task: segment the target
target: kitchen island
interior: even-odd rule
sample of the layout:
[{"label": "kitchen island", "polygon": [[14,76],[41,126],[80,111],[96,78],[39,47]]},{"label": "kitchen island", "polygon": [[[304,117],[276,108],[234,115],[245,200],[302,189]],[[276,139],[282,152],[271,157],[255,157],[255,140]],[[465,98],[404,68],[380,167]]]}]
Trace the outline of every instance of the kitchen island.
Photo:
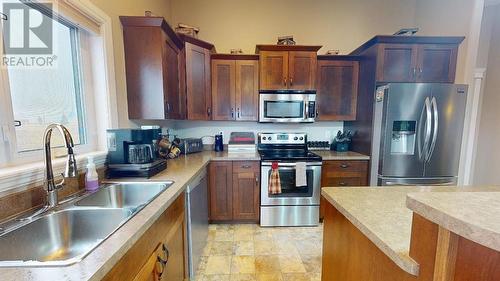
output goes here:
[{"label": "kitchen island", "polygon": [[448,187],[388,187],[366,188],[323,188],[322,195],[328,202],[324,222],[323,267],[322,280],[335,281],[367,280],[374,281],[437,280],[500,280],[500,247],[500,187],[470,187],[466,188]]}]

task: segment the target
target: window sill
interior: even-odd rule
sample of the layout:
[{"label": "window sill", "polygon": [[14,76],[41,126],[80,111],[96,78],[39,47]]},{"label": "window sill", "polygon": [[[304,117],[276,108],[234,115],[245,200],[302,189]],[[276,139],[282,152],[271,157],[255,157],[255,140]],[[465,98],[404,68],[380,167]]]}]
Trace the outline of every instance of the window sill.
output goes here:
[{"label": "window sill", "polygon": [[[10,167],[0,169],[0,197],[4,196],[27,189],[31,187],[42,185],[45,178],[45,169],[43,160],[38,162]],[[85,153],[76,155],[77,165],[79,172],[84,171],[87,163],[87,156],[93,156],[97,168],[104,166],[106,159],[107,151],[97,151],[95,152]],[[65,166],[65,158],[57,158],[52,160],[54,175],[59,175],[64,172]]]}]

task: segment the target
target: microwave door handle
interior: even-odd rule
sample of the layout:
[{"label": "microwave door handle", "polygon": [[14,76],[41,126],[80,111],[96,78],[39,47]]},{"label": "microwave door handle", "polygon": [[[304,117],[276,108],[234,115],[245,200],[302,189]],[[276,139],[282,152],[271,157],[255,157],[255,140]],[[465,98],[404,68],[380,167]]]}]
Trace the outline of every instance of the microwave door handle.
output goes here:
[{"label": "microwave door handle", "polygon": [[309,113],[309,106],[307,101],[305,101],[304,104],[304,119],[308,119]]}]

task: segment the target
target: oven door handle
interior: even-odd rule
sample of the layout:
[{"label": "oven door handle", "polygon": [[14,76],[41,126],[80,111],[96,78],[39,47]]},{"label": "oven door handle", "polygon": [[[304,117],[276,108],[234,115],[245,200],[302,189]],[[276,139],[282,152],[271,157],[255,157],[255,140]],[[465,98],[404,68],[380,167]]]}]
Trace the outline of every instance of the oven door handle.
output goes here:
[{"label": "oven door handle", "polygon": [[[278,167],[295,167],[296,165],[296,163],[279,163],[278,161]],[[320,162],[306,162],[306,166],[320,166],[323,164]],[[261,166],[272,166],[272,163],[274,162],[263,162],[262,161]]]}]

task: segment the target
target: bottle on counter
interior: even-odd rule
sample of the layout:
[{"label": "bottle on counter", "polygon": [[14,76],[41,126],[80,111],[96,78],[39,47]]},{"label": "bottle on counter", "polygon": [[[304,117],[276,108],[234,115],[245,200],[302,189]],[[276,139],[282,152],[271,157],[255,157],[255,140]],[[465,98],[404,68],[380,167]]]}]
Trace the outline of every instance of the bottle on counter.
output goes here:
[{"label": "bottle on counter", "polygon": [[87,161],[86,171],[85,180],[85,187],[86,191],[96,191],[99,187],[99,183],[98,176],[95,165],[93,156],[88,156]]}]

